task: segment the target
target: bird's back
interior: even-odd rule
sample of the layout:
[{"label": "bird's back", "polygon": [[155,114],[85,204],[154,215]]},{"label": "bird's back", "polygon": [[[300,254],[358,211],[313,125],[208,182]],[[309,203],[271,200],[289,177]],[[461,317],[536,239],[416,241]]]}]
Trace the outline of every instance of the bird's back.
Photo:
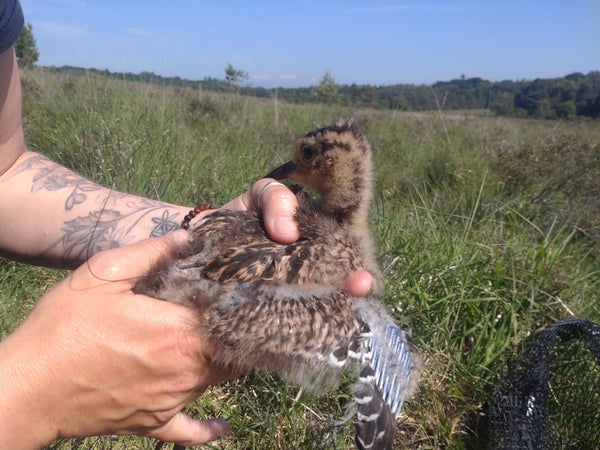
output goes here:
[{"label": "bird's back", "polygon": [[[294,285],[319,285],[341,289],[345,276],[357,270],[368,269],[361,254],[357,251],[359,244],[354,236],[333,217],[321,214],[303,190],[295,189],[299,204],[295,217],[302,237],[292,244],[281,244],[270,239],[259,216],[252,211],[240,211],[218,210],[195,225],[191,232],[191,236],[179,253],[173,267],[177,270],[185,272],[186,279],[205,279],[223,283],[239,283],[259,281],[266,283],[282,283]],[[158,270],[138,283],[138,290],[146,290],[151,287],[153,296],[189,306],[196,306],[193,299],[178,297],[182,296],[172,289],[172,282],[166,284],[163,280],[173,278],[171,273]],[[165,286],[169,286],[169,292],[161,292]]]}]

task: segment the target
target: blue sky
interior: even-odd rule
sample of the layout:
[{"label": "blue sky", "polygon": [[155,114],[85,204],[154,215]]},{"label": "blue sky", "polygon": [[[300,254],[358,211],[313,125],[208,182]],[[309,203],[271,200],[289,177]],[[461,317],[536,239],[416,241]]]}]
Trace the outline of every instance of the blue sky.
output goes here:
[{"label": "blue sky", "polygon": [[189,0],[152,1],[124,0],[21,0],[26,20],[32,23],[40,54],[38,65],[66,65],[131,72],[151,71],[157,74],[198,80],[207,76],[223,78],[227,62],[249,74],[249,85],[294,87],[315,85],[327,69],[338,83],[384,85],[400,83],[429,84],[465,76],[492,80],[545,78],[600,69],[600,0],[439,1],[419,0],[330,1],[324,0],[267,1]]}]

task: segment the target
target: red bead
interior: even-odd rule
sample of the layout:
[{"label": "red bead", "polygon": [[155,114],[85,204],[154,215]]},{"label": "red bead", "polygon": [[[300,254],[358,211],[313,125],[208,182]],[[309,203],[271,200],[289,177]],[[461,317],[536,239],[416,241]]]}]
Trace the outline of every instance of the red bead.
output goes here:
[{"label": "red bead", "polygon": [[184,216],[184,219],[181,225],[181,228],[188,230],[190,226],[189,222],[201,212],[213,209],[213,207],[209,204],[198,204],[194,209],[189,211],[188,215]]},{"label": "red bead", "polygon": [[213,209],[213,207],[209,204],[198,204],[194,209],[195,212],[197,213]]}]

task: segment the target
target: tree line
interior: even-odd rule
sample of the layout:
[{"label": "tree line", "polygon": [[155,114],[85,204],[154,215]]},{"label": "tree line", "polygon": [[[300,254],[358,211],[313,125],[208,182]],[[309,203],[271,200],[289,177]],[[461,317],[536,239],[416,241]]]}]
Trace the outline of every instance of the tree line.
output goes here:
[{"label": "tree line", "polygon": [[[336,98],[329,95],[329,99],[340,103],[358,106],[407,111],[489,109],[499,115],[542,118],[571,118],[577,116],[600,117],[600,71],[591,71],[586,75],[576,72],[561,78],[493,82],[478,78],[462,78],[428,85],[400,84],[385,86],[357,85],[357,84],[338,86]],[[290,89],[280,89],[278,93],[280,98],[293,102],[307,102],[316,101],[314,93],[322,89],[323,85],[317,87]],[[252,94],[248,91],[243,93]]]},{"label": "tree line", "polygon": [[226,80],[210,77],[195,81],[176,77],[163,77],[152,72],[130,73],[115,73],[108,70],[86,69],[69,66],[47,68],[55,72],[82,75],[89,73],[132,81],[154,83],[219,92],[237,92],[242,95],[269,98],[277,95],[278,99],[293,103],[332,103],[362,107],[408,111],[489,109],[499,115],[519,117],[549,118],[571,118],[577,116],[600,117],[600,71],[592,71],[586,74],[574,73],[559,78],[493,82],[479,78],[461,78],[428,85],[400,84],[384,86],[360,85],[338,85],[328,70],[318,86],[269,89],[261,87],[239,86],[226,74]]}]

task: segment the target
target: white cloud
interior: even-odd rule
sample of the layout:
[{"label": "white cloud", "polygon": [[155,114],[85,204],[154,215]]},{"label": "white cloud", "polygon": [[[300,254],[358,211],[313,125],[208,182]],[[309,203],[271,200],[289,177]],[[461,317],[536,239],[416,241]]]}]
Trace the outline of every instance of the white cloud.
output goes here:
[{"label": "white cloud", "polygon": [[252,78],[252,80],[267,81],[269,80],[269,77],[266,75],[254,75],[250,78]]},{"label": "white cloud", "polygon": [[155,36],[154,34],[145,30],[134,27],[130,27],[125,29],[126,32],[139,36],[149,38],[154,38]]},{"label": "white cloud", "polygon": [[279,75],[279,79],[286,81],[294,81],[298,78],[297,77],[296,75],[289,74]]},{"label": "white cloud", "polygon": [[49,34],[56,37],[71,39],[80,39],[86,36],[86,32],[83,28],[75,26],[61,24],[53,22],[45,21],[33,21],[34,28],[37,33],[38,29],[40,32]]}]

